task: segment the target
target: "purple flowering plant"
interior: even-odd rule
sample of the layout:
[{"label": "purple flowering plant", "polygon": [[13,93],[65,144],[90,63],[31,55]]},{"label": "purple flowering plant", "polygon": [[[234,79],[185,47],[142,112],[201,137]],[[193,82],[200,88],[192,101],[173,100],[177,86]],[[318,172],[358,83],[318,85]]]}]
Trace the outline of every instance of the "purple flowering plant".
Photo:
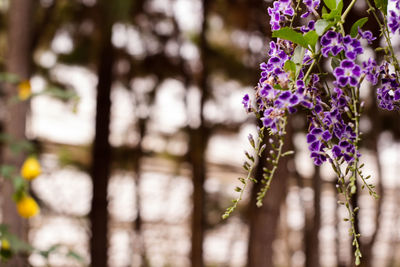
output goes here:
[{"label": "purple flowering plant", "polygon": [[[352,26],[350,32],[345,32],[344,25],[347,17],[357,0],[353,0],[345,8],[342,0],[276,0],[268,10],[274,40],[270,41],[267,62],[260,64],[261,76],[253,96],[246,94],[243,98],[242,103],[248,113],[252,113],[262,122],[257,139],[249,134],[249,141],[254,150],[254,156],[247,152],[244,167],[248,174],[246,178],[239,178],[243,186],[235,188],[240,193],[223,215],[224,220],[235,210],[249,181],[258,182],[252,176],[256,165],[266,147],[264,134],[270,134],[269,145],[272,149],[268,153],[267,161],[270,167],[264,169],[262,188],[257,196],[257,206],[261,206],[276,171],[280,159],[293,153],[292,151],[283,151],[284,142],[288,117],[300,110],[306,113],[309,125],[306,137],[308,149],[315,165],[330,164],[337,177],[337,187],[344,200],[341,204],[346,207],[349,216],[344,219],[350,223],[350,232],[353,238],[355,264],[360,265],[361,255],[358,241],[360,234],[356,231],[354,223],[358,207],[351,206],[351,199],[357,189],[356,182],[360,180],[371,196],[378,198],[373,185],[367,182],[368,176],[364,176],[359,160],[361,156],[359,148],[361,134],[359,124],[364,104],[360,97],[361,84],[366,83],[377,87],[376,92],[379,107],[389,110],[400,109],[400,66],[391,42],[391,37],[400,33],[400,0],[365,0],[369,16],[356,21]],[[376,39],[384,39],[385,45],[376,49],[385,53],[384,60],[378,64],[372,57],[363,62],[359,56]],[[371,32],[361,30],[368,19],[374,19],[380,27],[380,34],[376,36]],[[332,71],[324,74],[319,63],[323,61],[331,61]],[[299,25],[295,25],[295,21],[300,21]]]}]

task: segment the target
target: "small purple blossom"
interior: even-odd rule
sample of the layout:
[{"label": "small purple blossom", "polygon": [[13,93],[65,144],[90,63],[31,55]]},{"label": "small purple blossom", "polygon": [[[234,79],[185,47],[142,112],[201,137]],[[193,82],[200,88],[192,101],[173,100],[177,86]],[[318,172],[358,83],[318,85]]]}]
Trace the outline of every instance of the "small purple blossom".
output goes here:
[{"label": "small purple blossom", "polygon": [[379,73],[377,70],[377,64],[374,59],[370,58],[367,60],[369,61],[363,62],[363,68],[362,73],[366,74],[366,78],[372,85],[376,85],[378,82]]},{"label": "small purple blossom", "polygon": [[358,33],[361,37],[361,38],[365,39],[368,43],[368,44],[372,44],[372,41],[376,40],[376,37],[374,37],[371,31],[362,31],[359,27],[358,29]]},{"label": "small purple blossom", "polygon": [[[395,12],[394,10],[390,10],[387,17],[388,19],[388,26],[392,34],[396,34],[396,33],[400,28],[400,15]],[[397,11],[400,11],[400,8],[397,8]]]},{"label": "small purple blossom", "polygon": [[382,87],[377,89],[377,96],[379,104],[379,107],[389,110],[393,110],[395,106],[395,102],[396,102],[400,100],[400,87],[395,78],[385,78],[383,79],[382,80]]},{"label": "small purple blossom", "polygon": [[303,2],[305,5],[307,9],[307,11],[303,14],[301,16],[302,18],[306,18],[307,17],[312,13],[316,13],[316,11],[318,8],[320,4],[320,0],[303,0]]},{"label": "small purple blossom", "polygon": [[330,52],[333,56],[334,56],[338,55],[344,48],[342,42],[343,38],[341,34],[334,31],[329,31],[323,35],[320,42],[322,47],[321,52],[324,57],[328,57]]},{"label": "small purple blossom", "polygon": [[292,1],[290,0],[278,0],[273,3],[273,7],[268,8],[268,13],[270,17],[270,21],[271,29],[274,30],[279,30],[281,26],[281,23],[285,21],[286,20],[286,16],[290,16],[290,17],[294,15],[294,10],[292,7]]},{"label": "small purple blossom", "polygon": [[245,109],[247,110],[245,111],[250,111],[251,107],[250,100],[250,98],[248,94],[245,94],[242,99],[242,104],[243,104]]},{"label": "small purple blossom", "polygon": [[299,103],[300,99],[299,98],[296,94],[294,94],[289,91],[284,91],[284,92],[280,94],[278,98],[275,100],[274,105],[276,108],[283,109],[289,109],[287,110],[291,113],[293,113],[296,111],[294,107],[295,106]]},{"label": "small purple blossom", "polygon": [[303,26],[300,28],[300,32],[301,31],[304,33],[308,32],[315,29],[315,22],[314,20],[310,20],[307,25],[308,26]]},{"label": "small purple blossom", "polygon": [[360,77],[361,73],[361,68],[351,60],[346,59],[341,62],[341,63],[339,67],[335,68],[334,73],[335,78],[336,76],[336,80],[337,84],[341,87],[345,87],[347,85],[353,86],[353,87],[357,86],[358,82],[358,78]]},{"label": "small purple blossom", "polygon": [[270,108],[266,108],[264,112],[264,116],[261,119],[262,122],[264,126],[270,128],[271,132],[274,134],[282,134],[280,131],[279,127],[279,123],[282,118],[282,117],[284,114],[284,110],[280,109],[276,109],[272,107],[268,107]]},{"label": "small purple blossom", "polygon": [[350,38],[352,37],[348,35],[343,38],[343,42],[345,54],[346,57],[352,60],[355,60],[357,56],[358,55],[363,53],[363,49],[361,45],[360,41],[354,38]]},{"label": "small purple blossom", "polygon": [[345,140],[343,140],[339,142],[338,145],[334,145],[332,148],[332,153],[334,157],[334,158],[338,159],[342,157],[348,162],[352,162],[354,160],[355,148],[351,143]]},{"label": "small purple blossom", "polygon": [[325,146],[324,142],[329,141],[332,137],[332,136],[329,131],[321,129],[316,127],[317,128],[312,128],[305,138],[307,138],[307,142],[309,145],[309,149],[311,153],[310,157],[314,159],[314,164],[317,165],[321,165],[325,160],[326,162],[326,157],[324,151]]}]

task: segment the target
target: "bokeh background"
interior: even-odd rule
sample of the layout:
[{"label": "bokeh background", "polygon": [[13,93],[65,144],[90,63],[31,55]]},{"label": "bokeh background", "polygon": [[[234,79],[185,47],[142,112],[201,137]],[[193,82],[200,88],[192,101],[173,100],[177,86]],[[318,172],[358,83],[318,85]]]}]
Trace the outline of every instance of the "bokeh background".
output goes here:
[{"label": "bokeh background", "polygon": [[[44,250],[58,244],[62,245],[46,259],[39,252],[27,256],[31,266],[66,266],[159,267],[244,266],[257,267],[280,266],[353,266],[352,250],[344,208],[338,204],[335,176],[326,165],[315,169],[304,141],[307,124],[304,114],[293,116],[286,145],[297,153],[282,162],[262,208],[255,208],[256,185],[248,189],[243,202],[227,221],[220,218],[237,194],[233,189],[241,183],[236,179],[246,174],[242,167],[244,150],[251,151],[246,135],[256,132],[256,120],[242,109],[241,100],[244,93],[252,93],[259,77],[259,65],[266,57],[271,33],[266,10],[272,1],[253,0],[0,0],[0,61],[2,84],[0,112],[3,132],[19,139],[27,138],[37,148],[44,173],[32,183],[32,193],[41,206],[41,213],[27,223],[14,214],[5,212],[15,208],[3,189],[3,219],[34,247]],[[381,111],[376,108],[374,88],[363,87],[362,94],[366,104],[361,126],[363,133],[362,158],[380,197],[376,201],[361,187],[353,203],[361,207],[355,224],[361,233],[363,266],[400,266],[400,184],[399,113]],[[30,81],[34,95],[28,102],[8,104],[16,89],[7,81],[12,73]],[[367,15],[361,1],[348,17],[347,28],[356,20]],[[365,26],[378,35],[378,25],[371,19]],[[258,179],[264,163],[261,159],[254,176]],[[72,257],[65,252],[73,250],[79,257]],[[365,56],[374,56],[374,51],[369,49]],[[395,46],[398,52],[399,41],[394,37]],[[381,45],[378,37],[373,46]]]}]

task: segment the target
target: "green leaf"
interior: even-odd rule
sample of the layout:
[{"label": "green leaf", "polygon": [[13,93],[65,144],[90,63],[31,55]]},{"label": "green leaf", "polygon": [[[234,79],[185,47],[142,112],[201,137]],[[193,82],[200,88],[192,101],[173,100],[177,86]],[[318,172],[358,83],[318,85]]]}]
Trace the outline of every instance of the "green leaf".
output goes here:
[{"label": "green leaf", "polygon": [[317,20],[315,24],[315,30],[318,35],[318,36],[322,36],[326,31],[329,28],[327,27],[331,24],[326,20],[322,19],[318,20]]},{"label": "green leaf", "polygon": [[304,38],[309,46],[311,46],[311,47],[314,52],[315,48],[315,47],[319,37],[315,30],[307,32],[304,36]]},{"label": "green leaf", "polygon": [[324,4],[331,10],[332,10],[336,9],[337,5],[336,0],[324,0]]},{"label": "green leaf", "polygon": [[386,0],[374,0],[375,5],[383,14],[387,15],[387,9],[388,1]]},{"label": "green leaf", "polygon": [[2,165],[0,168],[0,175],[5,178],[10,179],[11,179],[14,173],[16,168],[14,167],[16,166],[10,165]]},{"label": "green leaf", "polygon": [[295,64],[300,64],[298,65],[302,64],[302,63],[304,56],[305,52],[305,48],[300,46],[297,46],[294,51],[294,53],[292,59]]},{"label": "green leaf", "polygon": [[350,32],[351,37],[354,38],[357,36],[358,32],[358,28],[362,28],[364,24],[369,20],[367,19],[369,18],[365,17],[363,18],[362,18],[356,21],[352,26]]},{"label": "green leaf", "polygon": [[340,13],[338,9],[335,9],[333,10],[329,13],[324,14],[323,13],[322,18],[326,20],[330,20],[334,22],[335,24],[339,19],[340,21]]},{"label": "green leaf", "polygon": [[272,33],[272,37],[284,39],[292,42],[307,48],[308,44],[307,42],[301,33],[297,32],[294,30],[288,27],[284,27],[279,30],[275,31]]},{"label": "green leaf", "polygon": [[11,73],[5,72],[1,72],[0,75],[0,81],[2,82],[6,82],[10,83],[15,84],[21,81],[20,77],[18,75]]},{"label": "green leaf", "polygon": [[336,11],[337,10],[338,10],[340,15],[342,14],[343,6],[343,0],[341,0],[341,1],[337,3]]},{"label": "green leaf", "polygon": [[27,243],[18,238],[16,235],[12,234],[7,230],[2,232],[2,237],[3,237],[9,241],[10,245],[12,251],[19,252],[31,252],[33,249],[33,247]]},{"label": "green leaf", "polygon": [[341,16],[343,8],[343,2],[342,0],[339,2],[337,2],[337,5],[335,9],[332,9],[330,13],[323,13],[322,18],[326,20],[330,20],[335,24],[339,21],[341,20]]},{"label": "green leaf", "polygon": [[25,189],[26,185],[26,180],[24,179],[20,176],[17,176],[12,180],[15,191],[17,192]]},{"label": "green leaf", "polygon": [[69,250],[66,256],[74,259],[78,261],[78,262],[82,262],[82,263],[84,262],[84,258],[80,255],[74,251],[73,250]]},{"label": "green leaf", "polygon": [[332,58],[331,62],[331,66],[333,70],[339,66],[340,64],[340,60],[336,58]]},{"label": "green leaf", "polygon": [[287,71],[294,73],[296,72],[296,64],[291,60],[287,60],[284,65],[284,70]]}]

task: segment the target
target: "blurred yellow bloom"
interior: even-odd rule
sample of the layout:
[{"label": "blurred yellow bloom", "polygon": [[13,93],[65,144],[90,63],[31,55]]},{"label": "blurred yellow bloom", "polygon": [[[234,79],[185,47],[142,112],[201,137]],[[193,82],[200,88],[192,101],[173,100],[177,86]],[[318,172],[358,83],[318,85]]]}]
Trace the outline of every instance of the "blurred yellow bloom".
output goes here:
[{"label": "blurred yellow bloom", "polygon": [[1,242],[1,249],[4,250],[8,250],[10,249],[10,245],[8,241],[6,239],[2,239]]},{"label": "blurred yellow bloom", "polygon": [[28,196],[23,196],[17,203],[17,210],[20,216],[25,218],[29,218],[34,216],[38,214],[40,210],[39,206],[33,198]]},{"label": "blurred yellow bloom", "polygon": [[20,82],[18,86],[18,96],[20,100],[24,100],[28,99],[31,95],[31,86],[29,81],[27,80]]},{"label": "blurred yellow bloom", "polygon": [[41,167],[39,162],[36,158],[32,157],[28,157],[23,164],[21,170],[21,176],[27,180],[32,180],[41,174]]}]

